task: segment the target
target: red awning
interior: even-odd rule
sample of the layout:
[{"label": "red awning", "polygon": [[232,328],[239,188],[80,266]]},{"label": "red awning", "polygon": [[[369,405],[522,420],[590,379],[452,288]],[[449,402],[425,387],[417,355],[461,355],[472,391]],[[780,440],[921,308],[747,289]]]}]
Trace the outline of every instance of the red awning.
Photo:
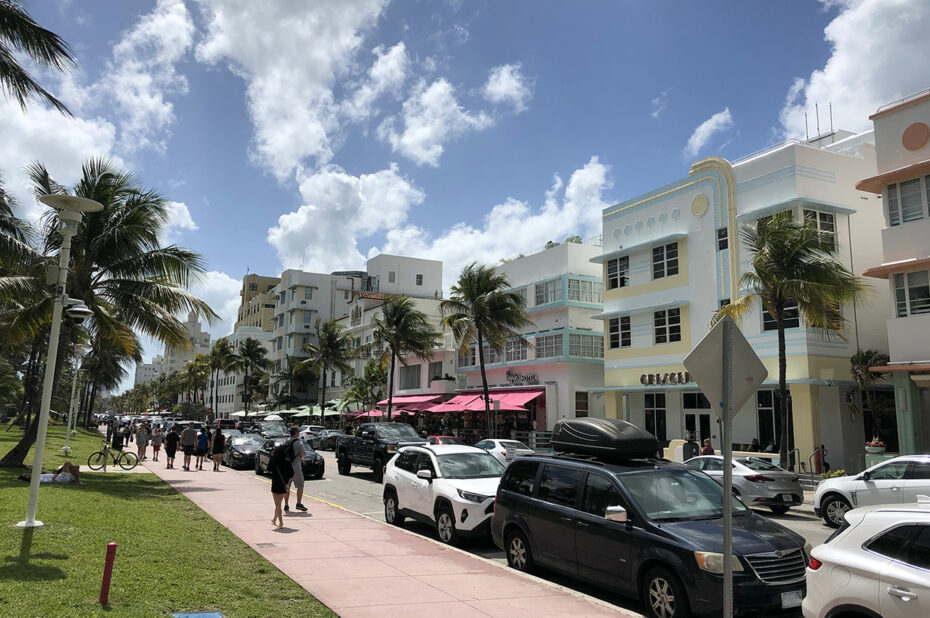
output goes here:
[{"label": "red awning", "polygon": [[[501,398],[502,407],[504,402],[511,405],[522,406],[543,394],[544,390],[540,389],[538,390],[516,391],[502,393]],[[491,396],[496,399],[496,394]]]},{"label": "red awning", "polygon": [[467,405],[478,397],[476,394],[468,394],[466,395],[457,395],[445,402],[433,405],[424,409],[424,411],[434,413],[440,413],[462,411],[468,410]]},{"label": "red awning", "polygon": [[[392,406],[397,407],[405,407],[409,404],[417,404],[435,402],[440,399],[442,395],[438,394],[419,394],[415,395],[400,395],[392,397]],[[384,399],[375,404],[379,406],[388,405],[388,399]]]}]

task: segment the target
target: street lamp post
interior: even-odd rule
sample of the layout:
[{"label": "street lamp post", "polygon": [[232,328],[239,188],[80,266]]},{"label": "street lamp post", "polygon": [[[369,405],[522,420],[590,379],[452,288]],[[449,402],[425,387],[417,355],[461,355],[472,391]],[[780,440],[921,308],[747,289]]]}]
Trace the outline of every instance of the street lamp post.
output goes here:
[{"label": "street lamp post", "polygon": [[70,401],[68,421],[66,431],[66,444],[62,449],[66,455],[70,454],[71,450],[69,443],[72,434],[74,421],[76,416],[76,390],[81,358],[83,351],[83,345],[79,343],[74,345],[74,362],[73,377]]},{"label": "street lamp post", "polygon": [[16,526],[29,528],[43,526],[42,522],[35,519],[42,466],[57,357],[70,256],[71,240],[78,229],[83,213],[100,211],[104,207],[99,203],[89,199],[66,195],[46,195],[39,198],[42,203],[58,210],[62,242],[59,255],[58,272],[43,388],[38,424],[26,518]]}]

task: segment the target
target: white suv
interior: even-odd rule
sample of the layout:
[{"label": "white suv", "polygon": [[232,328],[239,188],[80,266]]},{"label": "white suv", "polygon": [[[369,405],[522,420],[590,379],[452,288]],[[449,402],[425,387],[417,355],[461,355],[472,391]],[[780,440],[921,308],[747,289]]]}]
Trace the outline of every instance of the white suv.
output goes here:
[{"label": "white suv", "polygon": [[434,526],[438,537],[443,543],[454,544],[463,536],[489,535],[495,497],[504,467],[486,451],[475,447],[460,445],[427,445],[402,448],[386,465],[384,475],[384,492],[385,520],[390,524],[402,526],[405,518],[410,517]]},{"label": "white suv", "polygon": [[843,522],[843,515],[850,509],[868,505],[914,503],[919,495],[930,495],[930,455],[909,455],[890,459],[874,466],[857,475],[834,478],[823,481],[818,485],[813,500],[813,504],[816,515],[822,517],[827,524],[833,527],[839,527]]},{"label": "white suv", "polygon": [[807,594],[802,603],[804,618],[856,617],[911,618],[930,616],[930,498],[921,495],[918,503],[857,508],[846,513],[844,525],[824,544],[813,548],[807,570]]}]

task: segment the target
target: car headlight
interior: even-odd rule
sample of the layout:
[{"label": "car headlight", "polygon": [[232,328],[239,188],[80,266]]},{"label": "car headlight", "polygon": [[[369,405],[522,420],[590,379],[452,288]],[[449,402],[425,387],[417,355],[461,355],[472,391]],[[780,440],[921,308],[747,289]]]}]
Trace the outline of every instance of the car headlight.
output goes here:
[{"label": "car headlight", "polygon": [[487,499],[487,496],[479,494],[458,489],[458,493],[461,498],[465,500],[473,502],[480,503]]},{"label": "car headlight", "polygon": [[[703,570],[717,574],[722,574],[724,567],[724,557],[722,553],[704,552],[695,551],[694,555],[698,565]],[[743,572],[743,567],[736,555],[731,556],[732,568],[733,572]]]}]

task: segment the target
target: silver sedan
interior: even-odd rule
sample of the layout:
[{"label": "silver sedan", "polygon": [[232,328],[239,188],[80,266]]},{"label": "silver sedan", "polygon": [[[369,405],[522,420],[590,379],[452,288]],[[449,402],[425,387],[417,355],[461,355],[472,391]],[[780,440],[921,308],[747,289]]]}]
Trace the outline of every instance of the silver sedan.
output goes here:
[{"label": "silver sedan", "polygon": [[[733,460],[733,480],[734,494],[738,495],[747,506],[766,506],[778,515],[788,511],[790,507],[802,504],[804,494],[797,474],[775,466],[765,459],[752,457],[738,457]],[[685,463],[689,468],[703,471],[722,484],[723,472],[723,457],[715,455],[694,457]]]}]

